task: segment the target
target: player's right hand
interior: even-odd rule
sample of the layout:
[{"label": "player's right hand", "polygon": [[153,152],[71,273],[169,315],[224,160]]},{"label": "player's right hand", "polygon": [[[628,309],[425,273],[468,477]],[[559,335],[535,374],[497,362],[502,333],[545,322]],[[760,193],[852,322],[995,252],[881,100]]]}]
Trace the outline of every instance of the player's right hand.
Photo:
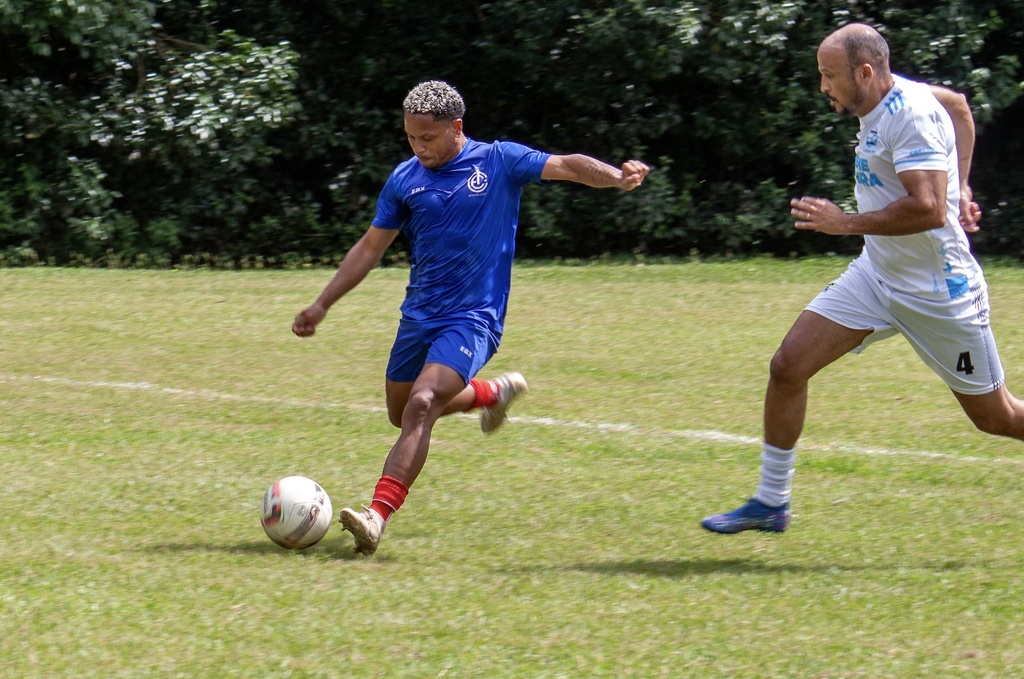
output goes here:
[{"label": "player's right hand", "polygon": [[299,337],[308,337],[314,335],[316,330],[316,326],[321,322],[326,314],[326,310],[318,305],[314,304],[301,312],[296,316],[292,326],[292,332]]},{"label": "player's right hand", "polygon": [[621,166],[621,173],[620,188],[630,191],[641,185],[644,179],[650,172],[650,167],[644,163],[638,160],[629,160]]}]

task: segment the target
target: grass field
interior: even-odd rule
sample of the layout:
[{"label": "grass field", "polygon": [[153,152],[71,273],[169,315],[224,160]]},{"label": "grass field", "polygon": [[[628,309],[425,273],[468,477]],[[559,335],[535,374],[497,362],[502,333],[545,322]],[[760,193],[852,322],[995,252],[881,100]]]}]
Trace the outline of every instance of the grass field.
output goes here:
[{"label": "grass field", "polygon": [[[316,337],[300,341],[289,332],[292,318],[329,280],[329,270],[224,272],[0,269],[0,468],[6,519],[0,528],[0,677],[1024,677],[1024,444],[975,432],[947,390],[898,337],[834,364],[815,379],[795,483],[793,524],[785,535],[714,536],[698,528],[701,516],[739,505],[757,486],[761,405],[769,358],[801,307],[845,266],[845,259],[807,261],[516,267],[505,342],[484,376],[515,368],[529,377],[532,391],[499,434],[485,438],[469,416],[446,418],[435,429],[430,461],[372,559],[352,555],[350,537],[335,525],[321,544],[301,553],[282,551],[263,535],[257,515],[262,493],[276,477],[303,473],[323,483],[337,508],[366,503],[395,434],[383,411],[383,370],[408,272],[379,269],[331,312]],[[1024,269],[992,264],[988,269],[996,331],[1010,387],[1024,393]]]}]

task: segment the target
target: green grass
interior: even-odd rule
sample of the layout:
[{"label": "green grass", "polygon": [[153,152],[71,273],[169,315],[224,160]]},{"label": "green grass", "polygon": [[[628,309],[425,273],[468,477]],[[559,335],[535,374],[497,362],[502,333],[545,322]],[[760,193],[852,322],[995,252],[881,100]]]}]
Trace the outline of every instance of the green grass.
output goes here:
[{"label": "green grass", "polygon": [[[752,261],[660,265],[522,266],[516,268],[505,342],[484,375],[515,368],[530,378],[531,395],[516,405],[513,422],[493,437],[481,436],[474,418],[450,417],[436,426],[430,460],[373,559],[353,556],[349,537],[334,526],[322,543],[302,553],[285,552],[266,539],[258,523],[258,502],[273,479],[290,474],[311,475],[328,489],[336,508],[367,502],[395,433],[383,412],[383,375],[407,272],[380,269],[331,312],[315,339],[299,340],[289,332],[292,317],[320,291],[332,272],[0,269],[0,471],[6,519],[0,528],[0,677],[1007,677],[1024,675],[1024,507],[1021,490],[1024,445],[975,432],[947,390],[898,337],[832,365],[815,379],[795,484],[794,523],[785,535],[714,536],[698,528],[702,515],[735,506],[752,492],[757,482],[761,405],[769,358],[802,306],[846,265],[843,259],[800,262]],[[994,324],[1010,387],[1024,392],[1024,269],[995,263],[989,268]]]}]

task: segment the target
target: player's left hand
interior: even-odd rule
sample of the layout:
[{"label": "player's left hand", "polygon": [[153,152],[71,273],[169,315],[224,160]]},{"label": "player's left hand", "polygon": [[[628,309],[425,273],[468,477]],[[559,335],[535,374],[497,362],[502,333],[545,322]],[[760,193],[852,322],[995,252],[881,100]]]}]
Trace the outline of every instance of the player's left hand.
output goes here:
[{"label": "player's left hand", "polygon": [[849,233],[845,227],[848,215],[839,207],[827,199],[806,196],[799,198],[791,199],[791,215],[798,220],[794,223],[797,229],[812,230],[833,235],[843,235]]},{"label": "player's left hand", "polygon": [[963,230],[967,233],[977,233],[980,229],[979,222],[982,216],[982,212],[979,205],[973,199],[973,192],[969,185],[965,183],[961,185],[960,198],[960,213],[959,220]]},{"label": "player's left hand", "polygon": [[641,185],[645,177],[649,174],[650,170],[649,166],[638,160],[629,160],[621,165],[621,173],[620,188],[629,191]]}]

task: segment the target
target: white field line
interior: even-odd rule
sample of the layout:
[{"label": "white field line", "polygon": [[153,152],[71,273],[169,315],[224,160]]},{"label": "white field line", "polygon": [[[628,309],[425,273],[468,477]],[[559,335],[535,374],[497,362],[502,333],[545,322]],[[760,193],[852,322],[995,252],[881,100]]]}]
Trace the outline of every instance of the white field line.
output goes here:
[{"label": "white field line", "polygon": [[[181,397],[213,400],[276,405],[298,408],[342,409],[360,412],[385,413],[385,408],[381,407],[270,397],[246,396],[209,390],[179,389],[146,382],[83,381],[58,377],[38,376],[21,376],[0,374],[0,382],[29,382],[64,385],[72,387],[108,389],[118,391],[147,391]],[[761,439],[713,430],[667,430],[643,427],[625,423],[581,422],[544,417],[510,416],[509,422],[541,426],[672,439],[683,439],[708,443],[760,445]],[[972,456],[963,456],[927,451],[905,450],[855,446],[840,444],[824,444],[802,441],[799,447],[804,450],[820,450],[872,456],[923,458],[955,462],[1003,464],[1024,464],[1024,455],[1020,458],[987,458]],[[463,417],[476,417],[466,413]]]}]

